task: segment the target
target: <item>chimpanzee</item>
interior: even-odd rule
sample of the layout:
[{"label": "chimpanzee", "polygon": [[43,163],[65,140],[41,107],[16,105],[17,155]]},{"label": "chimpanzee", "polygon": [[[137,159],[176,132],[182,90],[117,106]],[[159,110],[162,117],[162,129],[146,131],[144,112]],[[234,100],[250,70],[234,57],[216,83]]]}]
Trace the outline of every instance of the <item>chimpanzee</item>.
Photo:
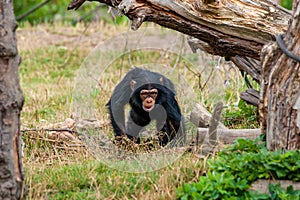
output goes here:
[{"label": "chimpanzee", "polygon": [[[159,139],[159,145],[164,146],[174,138],[184,137],[184,127],[181,112],[177,101],[175,98],[175,91],[173,83],[166,77],[158,73],[138,68],[134,68],[128,72],[120,83],[116,86],[107,106],[109,110],[111,121],[116,138],[119,137],[126,136],[140,144],[139,132],[153,120],[156,120],[156,128],[162,136]],[[124,106],[129,103],[131,108],[126,127],[125,126]]]}]

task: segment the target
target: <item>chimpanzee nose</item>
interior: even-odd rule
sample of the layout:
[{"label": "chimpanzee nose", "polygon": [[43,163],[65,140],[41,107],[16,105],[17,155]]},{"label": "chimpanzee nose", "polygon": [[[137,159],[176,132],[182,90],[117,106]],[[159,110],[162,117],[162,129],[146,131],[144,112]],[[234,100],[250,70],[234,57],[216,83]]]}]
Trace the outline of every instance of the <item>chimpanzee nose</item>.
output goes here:
[{"label": "chimpanzee nose", "polygon": [[148,103],[152,103],[153,102],[152,98],[149,98],[145,101]]}]

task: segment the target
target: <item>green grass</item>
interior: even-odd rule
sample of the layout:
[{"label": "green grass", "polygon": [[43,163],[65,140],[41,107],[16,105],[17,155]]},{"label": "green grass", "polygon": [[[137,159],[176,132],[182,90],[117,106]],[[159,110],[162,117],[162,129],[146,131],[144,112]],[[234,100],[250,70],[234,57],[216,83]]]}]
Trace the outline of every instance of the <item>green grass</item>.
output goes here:
[{"label": "green grass", "polygon": [[[31,146],[26,146],[25,151],[25,158],[24,162],[25,166],[26,184],[29,190],[28,199],[42,199],[46,198],[53,199],[123,199],[131,198],[146,199],[173,199],[176,189],[184,182],[198,179],[199,174],[204,173],[205,167],[201,159],[199,160],[196,155],[188,153],[183,155],[180,159],[163,169],[152,172],[144,173],[130,173],[113,169],[91,157],[85,148],[70,149],[62,144],[45,141],[44,138],[36,139],[34,134],[27,134],[31,137],[24,137],[25,144],[34,144]],[[65,148],[60,150],[56,148],[64,146]]]},{"label": "green grass", "polygon": [[[174,199],[176,190],[184,182],[194,182],[205,172],[206,166],[205,158],[193,153],[187,152],[175,162],[167,167],[153,172],[143,173],[130,173],[115,170],[96,160],[86,147],[73,145],[68,142],[48,138],[49,132],[45,131],[27,131],[23,132],[24,146],[25,181],[28,189],[28,199]],[[80,25],[73,27],[57,25],[53,26],[45,24],[38,27],[23,27],[18,34],[19,47],[22,60],[20,67],[20,81],[25,98],[25,102],[21,116],[22,124],[22,129],[39,129],[67,119],[72,113],[71,106],[76,74],[85,58],[94,47],[89,41],[95,40],[95,35],[100,34],[103,40],[118,34],[122,30],[127,30],[126,26],[94,25],[85,32],[85,27]],[[253,107],[249,107],[240,103],[238,107],[234,105],[238,100],[236,93],[246,87],[240,83],[239,88],[237,78],[232,78],[231,85],[224,89],[224,71],[214,71],[209,80],[209,72],[213,69],[217,61],[209,59],[205,60],[197,66],[193,66],[187,61],[171,54],[167,55],[158,51],[138,51],[132,53],[129,61],[127,56],[111,62],[111,64],[99,79],[97,85],[90,94],[94,101],[97,119],[104,122],[109,122],[107,111],[105,107],[114,87],[132,63],[139,66],[148,63],[148,67],[155,68],[154,64],[160,59],[160,64],[164,65],[167,72],[174,72],[165,75],[176,83],[180,83],[177,89],[177,96],[186,119],[189,119],[189,114],[195,103],[199,103],[212,111],[216,102],[222,100],[226,106],[222,119],[225,124],[233,128],[238,127],[248,128],[258,126],[256,111]],[[187,134],[195,134],[195,127],[187,120]],[[104,125],[102,131],[109,135],[111,131],[110,125]],[[79,42],[71,42],[63,39],[77,37]],[[44,31],[42,35],[36,34],[40,29]],[[188,88],[192,88],[192,93],[186,94]],[[27,41],[43,41],[29,44]],[[192,56],[190,60],[197,60],[196,56]],[[84,37],[83,43],[79,38]],[[203,72],[204,68],[208,71]]]},{"label": "green grass", "polygon": [[77,50],[71,51],[66,49],[62,50],[54,46],[49,46],[51,47],[37,49],[33,52],[28,51],[20,52],[23,61],[22,62],[19,69],[20,79],[24,93],[25,101],[25,105],[22,114],[22,119],[27,122],[26,125],[30,127],[33,126],[37,126],[41,120],[45,120],[49,122],[58,122],[68,117],[69,108],[73,87],[72,83],[75,75],[75,72],[79,67],[85,55]]},{"label": "green grass", "polygon": [[40,182],[44,182],[48,180],[48,184],[46,185],[46,189],[50,190],[47,195],[52,196],[56,199],[61,199],[66,198],[66,194],[70,195],[70,197],[77,199],[83,195],[92,196],[90,197],[97,196],[106,197],[114,195],[119,198],[126,195],[130,196],[135,194],[135,191],[143,190],[145,192],[151,188],[151,182],[156,182],[157,178],[154,174],[148,177],[111,170],[104,165],[93,161],[87,161],[80,165],[76,164],[72,164],[64,166],[60,166],[53,169],[47,168],[39,173],[33,181]]}]

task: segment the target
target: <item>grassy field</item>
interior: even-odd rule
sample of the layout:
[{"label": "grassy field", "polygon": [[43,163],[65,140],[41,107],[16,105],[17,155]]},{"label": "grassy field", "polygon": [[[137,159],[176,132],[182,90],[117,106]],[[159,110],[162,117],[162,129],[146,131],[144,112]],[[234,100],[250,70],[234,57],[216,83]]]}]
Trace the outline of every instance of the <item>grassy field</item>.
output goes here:
[{"label": "grassy field", "polygon": [[[21,115],[24,144],[24,158],[25,176],[28,194],[28,199],[174,199],[177,187],[181,186],[183,182],[190,182],[197,181],[199,176],[205,173],[207,157],[191,152],[184,153],[177,161],[162,169],[145,173],[130,173],[113,169],[95,159],[88,148],[84,145],[75,145],[68,141],[49,139],[49,131],[39,130],[54,124],[63,122],[72,115],[72,107],[76,75],[81,68],[81,65],[92,50],[101,42],[127,31],[128,27],[120,25],[118,26],[98,23],[89,25],[79,24],[75,26],[49,24],[34,26],[25,25],[17,30],[19,52],[22,57],[22,63],[20,67],[20,80],[25,99],[25,104]],[[168,76],[177,83],[181,76],[186,81],[177,87],[177,95],[187,122],[187,133],[193,135],[196,129],[188,120],[190,111],[195,103],[200,103],[211,111],[217,101],[222,100],[226,104],[222,118],[223,123],[232,128],[253,128],[258,126],[256,109],[241,103],[236,95],[244,86],[243,79],[235,74],[235,70],[221,71],[212,71],[218,64],[218,59],[207,56],[197,60],[200,67],[193,67],[178,55],[168,54],[157,51],[142,51],[132,52],[127,60],[127,53],[118,59],[112,61],[100,77],[96,77],[95,81],[98,85],[93,92],[93,98],[97,119],[103,122],[102,131],[108,135],[112,134],[105,105],[114,87],[126,71],[133,65],[147,63],[158,63],[168,68],[162,71],[173,72]],[[186,93],[187,89],[191,89],[193,97]],[[203,73],[204,65],[208,71]],[[231,85],[227,84],[230,79]]]}]

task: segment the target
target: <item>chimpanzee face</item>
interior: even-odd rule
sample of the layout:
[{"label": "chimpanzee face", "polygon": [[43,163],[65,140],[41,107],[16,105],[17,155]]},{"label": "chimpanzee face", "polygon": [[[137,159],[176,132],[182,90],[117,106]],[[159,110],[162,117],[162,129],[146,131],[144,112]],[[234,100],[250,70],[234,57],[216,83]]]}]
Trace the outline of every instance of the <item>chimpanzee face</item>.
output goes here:
[{"label": "chimpanzee face", "polygon": [[142,103],[142,107],[146,112],[150,112],[154,107],[155,105],[155,101],[157,97],[158,93],[158,90],[155,88],[151,89],[142,89],[140,92],[140,96]]}]

